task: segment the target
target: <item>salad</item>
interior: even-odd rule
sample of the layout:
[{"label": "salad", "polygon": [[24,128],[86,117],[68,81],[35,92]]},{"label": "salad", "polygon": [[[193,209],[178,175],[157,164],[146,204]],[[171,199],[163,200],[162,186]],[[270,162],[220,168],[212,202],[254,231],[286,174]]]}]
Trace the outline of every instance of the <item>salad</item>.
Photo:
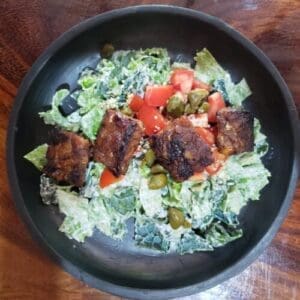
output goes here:
[{"label": "salad", "polygon": [[127,219],[134,218],[134,240],[137,246],[167,253],[172,252],[183,254],[201,251],[211,251],[243,236],[243,232],[239,225],[238,215],[249,200],[259,200],[261,190],[268,184],[270,175],[260,159],[268,150],[266,136],[262,133],[259,120],[243,108],[243,101],[252,94],[245,78],[236,84],[228,73],[206,48],[196,54],[194,66],[187,62],[172,62],[166,49],[157,48],[123,51],[114,51],[113,46],[109,44],[104,46],[101,59],[95,68],[87,67],[80,73],[77,90],[60,89],[54,94],[51,109],[38,113],[45,123],[55,126],[49,135],[49,142],[39,146],[24,156],[41,171],[40,184],[40,195],[44,204],[57,206],[64,217],[59,229],[69,238],[82,243],[97,230],[113,239],[122,240],[127,233]]}]

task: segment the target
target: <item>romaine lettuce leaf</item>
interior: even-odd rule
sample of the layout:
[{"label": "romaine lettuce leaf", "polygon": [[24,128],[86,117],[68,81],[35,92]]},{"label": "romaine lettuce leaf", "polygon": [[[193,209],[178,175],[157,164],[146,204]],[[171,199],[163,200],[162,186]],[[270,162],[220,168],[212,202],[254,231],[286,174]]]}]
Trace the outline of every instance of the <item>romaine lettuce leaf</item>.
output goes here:
[{"label": "romaine lettuce leaf", "polygon": [[66,192],[61,190],[57,190],[56,193],[59,209],[62,213],[66,215],[65,219],[59,228],[60,231],[65,233],[70,239],[74,239],[82,243],[85,239],[93,234],[93,229],[95,225],[90,217],[89,212],[89,203],[88,199],[79,196],[75,194]]},{"label": "romaine lettuce leaf", "polygon": [[163,200],[161,194],[161,190],[159,189],[153,190],[155,189],[149,189],[148,186],[148,180],[146,179],[142,179],[139,191],[139,200],[145,212],[145,215],[151,218],[164,218],[167,216],[167,212],[166,208],[163,204]]},{"label": "romaine lettuce leaf", "polygon": [[222,180],[226,182],[230,181],[231,183],[226,194],[226,197],[222,204],[224,211],[230,211],[236,214],[238,214],[241,208],[246,204],[249,199],[254,200],[258,200],[262,189],[269,181],[270,173],[264,166],[258,154],[254,152],[249,152],[231,156],[226,162],[222,170],[218,174],[217,179]]},{"label": "romaine lettuce leaf", "polygon": [[205,48],[203,50],[197,53],[195,59],[196,63],[195,68],[196,77],[201,80],[212,85],[221,92],[226,100],[230,102],[231,105],[236,106],[241,106],[242,103],[247,97],[251,95],[251,91],[245,79],[242,79],[238,84],[234,84],[229,73],[223,69],[210,52]]},{"label": "romaine lettuce leaf", "polygon": [[91,140],[95,140],[105,112],[105,110],[99,105],[98,105],[94,107],[81,118],[81,122],[80,127],[82,131],[85,135],[87,137]]},{"label": "romaine lettuce leaf", "polygon": [[233,227],[226,227],[219,223],[214,223],[205,234],[205,239],[214,247],[220,247],[230,242],[239,238],[243,235],[243,231],[241,229],[237,229]]},{"label": "romaine lettuce leaf", "polygon": [[269,147],[266,136],[261,132],[261,126],[260,121],[256,118],[254,118],[254,151],[260,156],[264,156],[268,151]]},{"label": "romaine lettuce leaf", "polygon": [[134,187],[117,187],[109,199],[107,197],[106,202],[106,206],[110,206],[111,207],[118,213],[122,215],[127,217],[134,216],[135,214],[137,202],[137,192]]},{"label": "romaine lettuce leaf", "polygon": [[46,144],[42,144],[31,151],[24,156],[24,158],[31,162],[37,169],[41,171],[46,164],[47,162],[46,155],[48,147],[48,145]]},{"label": "romaine lettuce leaf", "polygon": [[58,107],[62,102],[65,97],[69,94],[69,90],[65,89],[61,89],[56,92],[53,97],[52,102],[51,109],[45,112],[41,112],[40,111],[39,116],[43,118],[45,124],[52,125],[57,125],[64,129],[76,132],[79,130],[80,126],[81,116],[80,116],[78,111],[76,111],[65,117],[61,114]]},{"label": "romaine lettuce leaf", "polygon": [[196,184],[191,187],[192,195],[189,205],[188,211],[191,217],[192,223],[193,228],[199,228],[202,230],[206,228],[213,220],[213,215],[214,203],[212,198],[211,181],[207,180],[199,184]]},{"label": "romaine lettuce leaf", "polygon": [[213,248],[207,240],[194,233],[194,231],[189,231],[182,236],[178,244],[176,251],[181,255],[189,253],[192,254],[193,252],[200,251],[211,251],[214,249]]},{"label": "romaine lettuce leaf", "polygon": [[147,248],[159,250],[167,253],[170,247],[170,241],[164,237],[160,230],[157,226],[156,222],[151,221],[151,219],[141,217],[136,219],[135,226],[135,240],[137,244],[137,245],[142,246]]},{"label": "romaine lettuce leaf", "polygon": [[90,202],[89,212],[90,214],[90,218],[95,225],[102,233],[115,239],[122,239],[127,231],[126,227],[125,220],[117,214],[113,212],[112,208],[106,205],[106,199],[102,197],[94,197]]}]

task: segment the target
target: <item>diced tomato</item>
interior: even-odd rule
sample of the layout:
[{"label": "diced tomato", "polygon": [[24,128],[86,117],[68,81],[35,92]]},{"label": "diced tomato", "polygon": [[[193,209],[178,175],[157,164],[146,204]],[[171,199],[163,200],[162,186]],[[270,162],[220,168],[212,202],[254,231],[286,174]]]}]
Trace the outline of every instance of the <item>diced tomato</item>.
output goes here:
[{"label": "diced tomato", "polygon": [[218,172],[222,166],[224,161],[226,160],[226,156],[221,153],[219,153],[216,149],[214,152],[213,150],[213,154],[214,162],[210,165],[205,168],[205,170],[211,175],[212,175]]},{"label": "diced tomato", "polygon": [[208,111],[208,121],[214,123],[216,122],[216,115],[219,110],[226,107],[223,97],[220,92],[216,92],[212,94],[208,97],[209,108]]},{"label": "diced tomato", "polygon": [[166,125],[166,121],[162,115],[156,108],[149,106],[145,103],[141,108],[137,114],[138,119],[142,121],[145,129],[145,133],[148,135],[151,135],[156,133],[163,129]]},{"label": "diced tomato", "polygon": [[199,80],[195,79],[194,79],[192,87],[192,89],[200,88],[201,89],[205,89],[209,91],[211,90],[211,86]]},{"label": "diced tomato", "polygon": [[196,132],[199,134],[199,135],[207,144],[212,145],[215,143],[215,138],[212,132],[205,128],[201,127],[195,127]]},{"label": "diced tomato", "polygon": [[174,88],[186,94],[191,91],[194,79],[194,72],[193,70],[185,69],[177,69],[173,71],[170,81]]},{"label": "diced tomato", "polygon": [[123,179],[124,177],[123,175],[118,177],[117,177],[107,168],[105,168],[101,175],[99,184],[101,188],[105,188],[106,187]]},{"label": "diced tomato", "polygon": [[139,110],[142,106],[144,102],[144,100],[138,95],[133,95],[129,104],[130,109],[135,112],[138,112]]},{"label": "diced tomato", "polygon": [[148,86],[147,85],[145,94],[144,99],[147,105],[157,107],[166,105],[168,99],[174,94],[174,90],[172,85],[155,85],[153,86]]}]

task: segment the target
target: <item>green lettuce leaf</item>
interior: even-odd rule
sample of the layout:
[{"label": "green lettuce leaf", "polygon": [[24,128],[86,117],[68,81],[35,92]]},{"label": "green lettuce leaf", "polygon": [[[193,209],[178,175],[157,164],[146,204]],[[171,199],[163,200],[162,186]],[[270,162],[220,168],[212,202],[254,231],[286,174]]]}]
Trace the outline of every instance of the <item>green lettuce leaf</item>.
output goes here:
[{"label": "green lettuce leaf", "polygon": [[48,147],[48,145],[47,144],[43,144],[37,147],[33,150],[25,155],[24,158],[31,162],[37,169],[41,171],[46,164],[47,162],[46,155]]},{"label": "green lettuce leaf", "polygon": [[90,214],[90,218],[95,225],[97,229],[98,229],[103,233],[108,236],[114,239],[122,239],[127,231],[125,222],[124,218],[120,217],[120,215],[115,213],[112,208],[106,205],[106,199],[100,196],[93,198],[90,202],[89,212]]},{"label": "green lettuce leaf", "polygon": [[219,223],[214,223],[205,234],[205,239],[214,247],[219,247],[223,246],[228,243],[242,237],[243,233],[242,229],[237,229],[233,227],[226,227]]},{"label": "green lettuce leaf", "polygon": [[156,189],[156,190],[148,188],[148,180],[146,179],[142,179],[139,191],[139,200],[144,210],[146,216],[150,217],[151,218],[164,218],[167,216],[167,212],[166,208],[163,204],[163,200],[160,189]]},{"label": "green lettuce leaf", "polygon": [[102,121],[105,111],[100,105],[98,105],[94,107],[81,118],[81,122],[80,127],[85,136],[89,138],[91,140],[95,140]]},{"label": "green lettuce leaf", "polygon": [[269,147],[266,136],[261,132],[261,126],[260,121],[256,118],[254,118],[254,150],[258,155],[262,157],[263,156],[268,152]]},{"label": "green lettuce leaf", "polygon": [[197,251],[211,251],[214,249],[213,248],[207,240],[197,235],[192,231],[191,231],[184,234],[183,235],[180,240],[177,247],[176,251],[181,255],[189,253],[191,254]]},{"label": "green lettuce leaf", "polygon": [[202,230],[204,229],[212,222],[213,218],[214,203],[212,198],[211,183],[209,180],[207,180],[199,184],[196,184],[191,187],[192,195],[188,210],[190,214],[192,222],[192,226],[195,228],[199,228]]},{"label": "green lettuce leaf", "polygon": [[61,89],[56,92],[53,97],[52,102],[51,109],[45,112],[41,112],[40,111],[39,116],[43,118],[45,124],[52,125],[57,125],[62,128],[68,130],[76,132],[79,130],[80,126],[81,116],[80,116],[78,111],[76,111],[67,116],[66,117],[61,114],[58,107],[62,102],[65,97],[69,94],[69,90],[65,89]]},{"label": "green lettuce leaf", "polygon": [[[222,203],[222,207],[224,211],[230,211],[236,214],[238,214],[241,208],[246,204],[249,199],[254,200],[259,200],[260,192],[269,182],[270,173],[264,166],[259,155],[254,152],[248,152],[232,156],[227,160],[222,170],[218,174],[215,180],[223,181],[228,189],[225,198]],[[229,181],[231,185],[228,185]]]},{"label": "green lettuce leaf", "polygon": [[95,225],[93,221],[90,217],[89,210],[89,203],[88,199],[79,196],[75,194],[66,192],[61,190],[57,190],[56,195],[59,209],[62,213],[66,215],[65,219],[59,228],[60,231],[65,233],[70,239],[74,239],[82,243],[85,239],[93,234],[93,229]]},{"label": "green lettuce leaf", "polygon": [[156,222],[151,221],[151,219],[147,218],[137,218],[135,224],[135,240],[137,244],[137,245],[142,246],[147,248],[159,250],[167,253],[170,247],[170,241],[164,237],[164,236],[161,232]]},{"label": "green lettuce leaf", "polygon": [[106,204],[107,206],[111,206],[114,210],[120,214],[128,217],[136,215],[135,214],[137,198],[137,194],[134,187],[117,187],[109,199],[106,199]]},{"label": "green lettuce leaf", "polygon": [[251,95],[251,91],[245,79],[242,79],[238,84],[234,84],[229,73],[223,69],[210,52],[205,48],[203,50],[197,53],[195,59],[196,63],[195,68],[196,77],[201,80],[212,85],[221,92],[226,100],[230,102],[231,105],[236,106],[241,106],[242,102],[249,96]]}]

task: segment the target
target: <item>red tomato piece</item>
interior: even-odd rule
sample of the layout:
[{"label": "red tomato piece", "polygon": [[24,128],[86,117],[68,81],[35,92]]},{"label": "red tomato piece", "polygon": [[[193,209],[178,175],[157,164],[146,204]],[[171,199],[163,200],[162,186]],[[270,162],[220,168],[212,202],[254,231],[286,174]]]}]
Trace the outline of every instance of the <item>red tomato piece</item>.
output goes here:
[{"label": "red tomato piece", "polygon": [[147,105],[157,107],[166,105],[168,99],[174,94],[174,90],[172,85],[155,85],[153,86],[148,86],[147,85],[145,94],[144,99]]},{"label": "red tomato piece", "polygon": [[173,71],[170,81],[174,88],[186,94],[191,91],[194,79],[194,72],[193,70],[185,69],[177,69]]},{"label": "red tomato piece", "polygon": [[209,130],[205,128],[201,127],[195,127],[196,132],[199,134],[199,135],[207,144],[212,145],[215,143],[215,138],[212,132]]},{"label": "red tomato piece", "polygon": [[163,129],[166,125],[166,121],[162,115],[156,108],[149,106],[145,103],[141,108],[137,114],[137,118],[142,121],[145,129],[145,133],[148,135],[151,135],[156,133]]},{"label": "red tomato piece", "polygon": [[209,108],[208,111],[208,121],[214,123],[216,122],[216,115],[219,110],[226,107],[223,97],[220,92],[216,92],[212,94],[208,97]]},{"label": "red tomato piece", "polygon": [[209,91],[211,90],[211,86],[199,80],[195,79],[194,79],[192,87],[192,89],[200,88],[201,89],[205,89]]},{"label": "red tomato piece", "polygon": [[106,187],[123,179],[125,177],[122,175],[118,177],[117,177],[107,168],[105,168],[101,175],[100,179],[99,184],[101,188],[105,188]]},{"label": "red tomato piece", "polygon": [[138,112],[139,110],[142,106],[144,102],[144,100],[138,95],[133,95],[129,104],[130,109],[135,112]]},{"label": "red tomato piece", "polygon": [[216,149],[214,152],[213,150],[213,154],[214,162],[210,165],[205,168],[205,170],[211,175],[212,175],[218,172],[223,165],[223,163],[226,159],[226,156],[221,153],[219,153]]}]

